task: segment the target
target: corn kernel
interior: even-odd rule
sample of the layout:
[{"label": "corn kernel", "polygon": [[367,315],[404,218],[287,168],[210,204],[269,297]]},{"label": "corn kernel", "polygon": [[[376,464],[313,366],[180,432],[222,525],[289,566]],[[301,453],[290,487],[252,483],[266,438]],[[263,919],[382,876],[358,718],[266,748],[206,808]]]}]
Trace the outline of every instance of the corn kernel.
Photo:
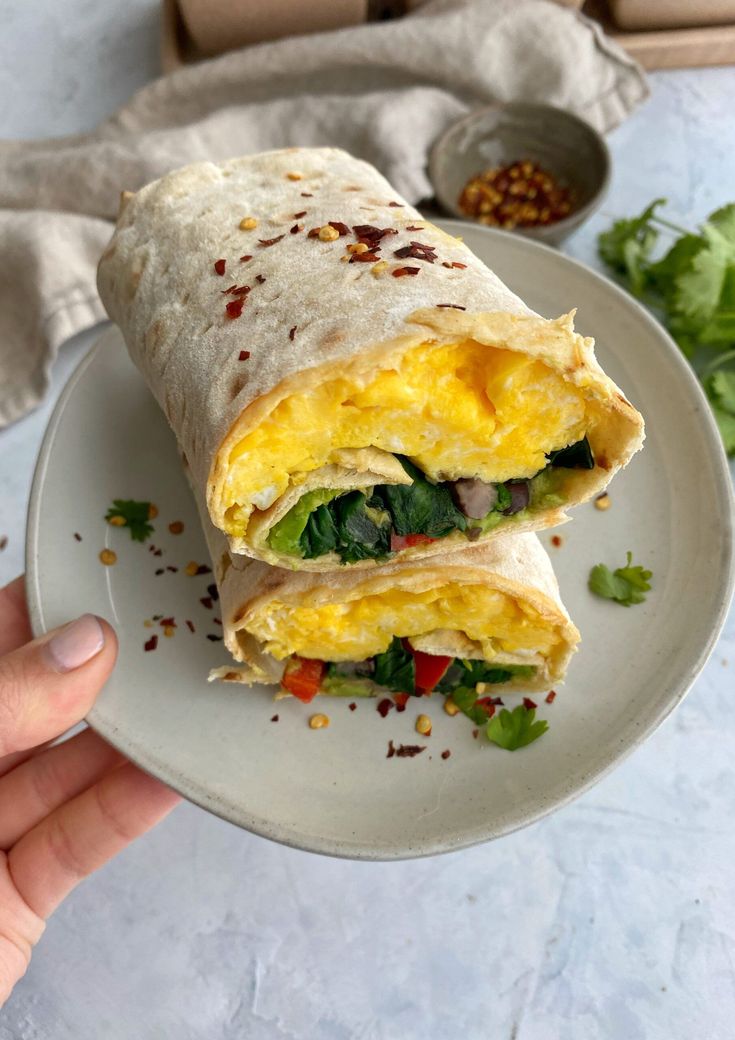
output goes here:
[{"label": "corn kernel", "polygon": [[420,714],[417,718],[415,725],[415,728],[418,733],[425,736],[430,736],[432,731],[432,725],[430,717],[424,714]]},{"label": "corn kernel", "polygon": [[102,564],[106,566],[113,566],[117,561],[117,555],[112,549],[103,549],[99,554],[99,558]]},{"label": "corn kernel", "polygon": [[475,687],[476,691],[480,696],[484,695],[487,691],[488,684],[482,682],[478,682]]},{"label": "corn kernel", "polygon": [[298,181],[302,179],[303,175],[299,172],[288,172],[286,176],[289,180],[294,181]]},{"label": "corn kernel", "polygon": [[114,526],[125,526],[126,522],[125,517],[118,515],[113,515],[108,519],[108,523]]},{"label": "corn kernel", "polygon": [[151,520],[156,519],[159,513],[158,509],[155,505],[151,503],[148,510],[148,519]]},{"label": "corn kernel", "polygon": [[611,505],[611,501],[609,495],[605,492],[595,498],[594,502],[595,508],[601,511],[605,511],[609,509]]},{"label": "corn kernel", "polygon": [[150,619],[145,619],[143,623],[145,627],[149,628],[154,627],[154,622]]},{"label": "corn kernel", "polygon": [[185,573],[189,576],[196,576],[199,566],[196,562],[192,561],[187,564],[185,569]]},{"label": "corn kernel", "polygon": [[456,704],[450,697],[446,697],[444,704],[444,710],[448,715],[453,716],[459,713],[460,709]]},{"label": "corn kernel", "polygon": [[242,218],[239,224],[239,228],[242,230],[251,230],[257,227],[257,219],[251,216]]},{"label": "corn kernel", "polygon": [[175,630],[173,626],[164,626],[163,632],[165,637],[170,638],[174,636]]},{"label": "corn kernel", "polygon": [[325,728],[329,726],[330,720],[328,716],[324,714],[315,714],[309,718],[309,726],[313,729]]},{"label": "corn kernel", "polygon": [[370,269],[372,274],[376,277],[380,277],[383,273],[387,271],[389,264],[387,260],[381,260],[374,264]]},{"label": "corn kernel", "polygon": [[318,234],[319,239],[324,242],[333,241],[339,238],[339,232],[334,228],[329,225],[321,227]]}]

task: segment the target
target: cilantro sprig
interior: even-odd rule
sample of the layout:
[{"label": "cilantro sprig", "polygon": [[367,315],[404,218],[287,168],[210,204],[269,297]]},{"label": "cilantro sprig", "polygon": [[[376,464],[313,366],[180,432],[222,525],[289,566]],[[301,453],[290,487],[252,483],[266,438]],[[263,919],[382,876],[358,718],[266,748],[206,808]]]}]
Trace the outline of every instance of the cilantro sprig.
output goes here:
[{"label": "cilantro sprig", "polygon": [[653,572],[638,565],[632,565],[632,552],[627,552],[627,564],[612,571],[604,564],[600,563],[591,569],[588,584],[591,591],[598,596],[612,600],[626,607],[644,602],[646,598],[646,594],[651,588],[650,580]]},{"label": "cilantro sprig", "polygon": [[153,533],[154,529],[150,522],[152,511],[151,503],[146,501],[124,500],[113,500],[112,506],[106,512],[105,519],[114,526],[124,527],[128,528],[132,541],[144,542]]},{"label": "cilantro sprig", "polygon": [[[660,216],[659,209],[666,204],[666,199],[656,199],[637,217],[617,221],[598,237],[599,254],[603,261],[621,276],[633,293],[653,308],[661,317],[699,377],[710,402],[728,454],[735,454],[735,203],[724,206],[712,213],[695,233]],[[652,257],[662,234],[676,236],[666,252],[656,261]]]},{"label": "cilantro sprig", "polygon": [[519,705],[511,711],[503,709],[488,722],[486,732],[488,739],[505,750],[513,751],[528,745],[543,735],[549,728],[547,720],[535,720],[535,709]]}]

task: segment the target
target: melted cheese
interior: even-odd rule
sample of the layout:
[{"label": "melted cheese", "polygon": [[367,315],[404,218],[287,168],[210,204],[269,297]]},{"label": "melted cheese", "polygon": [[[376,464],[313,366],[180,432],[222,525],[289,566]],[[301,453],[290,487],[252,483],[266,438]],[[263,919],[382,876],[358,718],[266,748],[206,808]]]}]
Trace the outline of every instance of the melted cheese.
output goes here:
[{"label": "melted cheese", "polygon": [[477,644],[488,661],[501,652],[531,651],[549,659],[562,644],[561,631],[531,606],[501,592],[479,585],[458,585],[450,584],[423,590],[396,589],[339,602],[290,604],[276,600],[247,620],[245,629],[260,641],[266,651],[281,660],[292,654],[329,661],[360,661],[386,650],[394,636],[405,637],[425,635],[438,630],[458,631]]},{"label": "melted cheese", "polygon": [[334,451],[372,446],[408,456],[434,480],[473,476],[492,482],[533,475],[546,465],[545,454],[581,439],[589,425],[583,393],[542,361],[521,354],[468,341],[440,346],[425,343],[404,354],[395,368],[378,370],[369,380],[351,374],[347,366],[344,374],[307,391],[284,398],[258,427],[241,440],[231,452],[224,501],[228,534],[243,534],[254,505],[264,510],[305,475],[333,461]]}]

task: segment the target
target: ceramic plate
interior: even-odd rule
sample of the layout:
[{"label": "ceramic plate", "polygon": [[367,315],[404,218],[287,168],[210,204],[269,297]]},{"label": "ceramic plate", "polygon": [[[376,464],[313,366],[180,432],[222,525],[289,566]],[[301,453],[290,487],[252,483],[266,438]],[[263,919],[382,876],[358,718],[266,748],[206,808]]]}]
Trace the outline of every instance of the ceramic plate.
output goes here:
[{"label": "ceramic plate", "polygon": [[[724,620],[733,584],[733,512],[729,473],[705,399],[675,345],[643,309],[604,278],[543,246],[498,232],[445,222],[534,309],[551,317],[578,306],[577,328],[596,337],[599,361],[645,415],[648,436],[644,450],[612,484],[609,512],[584,504],[558,532],[559,547],[544,533],[567,607],[582,633],[582,646],[553,705],[540,704],[551,729],[539,742],[511,754],[472,736],[470,720],[445,715],[438,697],[420,705],[434,719],[433,735],[421,741],[414,730],[417,707],[381,719],[373,701],[361,701],[354,713],[339,699],[319,703],[332,719],[329,729],[309,730],[311,708],[291,699],[274,703],[266,689],[206,683],[208,669],[226,660],[214,609],[206,608],[209,575],[187,576],[185,566],[207,558],[171,432],[113,329],[79,367],[59,402],[44,440],[33,487],[27,543],[29,598],[37,633],[87,610],[112,621],[121,639],[118,665],[88,722],[126,755],[203,807],[262,836],[312,851],[355,858],[384,859],[434,854],[494,838],[534,821],[578,795],[645,739],[680,701],[704,664]],[[587,592],[588,570],[600,560],[619,567],[628,549],[655,573],[648,601],[629,610]],[[151,542],[142,546],[102,519],[113,497],[151,500],[160,509]],[[143,649],[153,630],[142,623],[153,615],[175,616],[178,628],[151,653]],[[416,758],[386,758],[388,741],[428,745]],[[101,566],[97,554],[107,545],[119,556],[115,567]],[[176,537],[167,530],[172,521],[183,521],[186,530]]]}]

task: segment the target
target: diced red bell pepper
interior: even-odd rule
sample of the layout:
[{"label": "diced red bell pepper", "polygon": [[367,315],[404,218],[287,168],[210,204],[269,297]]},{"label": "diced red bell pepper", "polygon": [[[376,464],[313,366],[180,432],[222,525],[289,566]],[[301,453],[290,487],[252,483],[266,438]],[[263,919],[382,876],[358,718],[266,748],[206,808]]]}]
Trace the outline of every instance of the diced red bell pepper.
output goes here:
[{"label": "diced red bell pepper", "polygon": [[390,547],[393,552],[420,545],[427,544],[439,540],[423,534],[417,534],[399,535],[391,531],[391,542]]},{"label": "diced red bell pepper", "polygon": [[411,653],[414,659],[415,671],[415,686],[418,693],[426,694],[431,692],[446,672],[454,659],[450,657],[430,654],[415,650],[408,639],[403,639],[402,644],[404,649]]},{"label": "diced red bell pepper", "polygon": [[294,655],[288,663],[281,681],[281,686],[304,703],[310,703],[319,691],[326,667],[325,662],[314,659],[306,659]]}]

